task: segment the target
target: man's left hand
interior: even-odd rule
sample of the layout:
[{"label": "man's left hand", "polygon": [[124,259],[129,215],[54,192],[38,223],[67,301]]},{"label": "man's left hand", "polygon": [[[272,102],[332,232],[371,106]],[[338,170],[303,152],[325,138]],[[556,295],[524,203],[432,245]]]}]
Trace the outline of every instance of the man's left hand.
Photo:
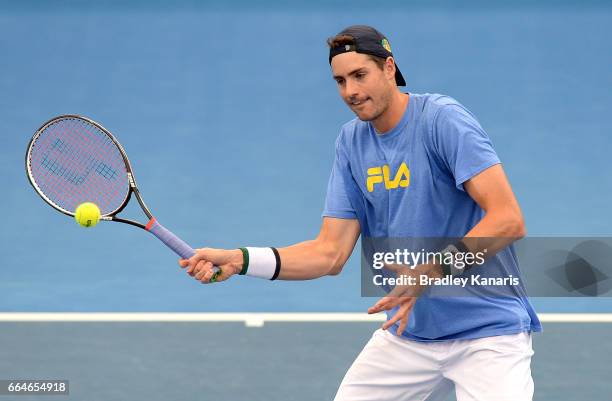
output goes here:
[{"label": "man's left hand", "polygon": [[[395,314],[383,324],[382,329],[386,330],[397,322],[401,321],[396,334],[401,335],[408,323],[409,316],[418,297],[426,288],[418,283],[414,285],[398,285],[386,296],[382,298],[374,305],[368,309],[368,313],[372,314],[390,310],[398,306],[400,307]],[[423,274],[433,277],[441,277],[441,271],[440,266],[425,264],[411,268],[395,265],[385,265],[386,268],[396,273],[396,277],[403,276],[408,276],[417,277]],[[420,282],[417,278],[416,283]]]},{"label": "man's left hand", "polygon": [[383,324],[382,329],[386,330],[397,322],[400,321],[397,331],[398,336],[402,334],[408,322],[410,313],[417,299],[416,297],[407,297],[387,296],[382,298],[374,305],[368,309],[368,313],[372,314],[393,309],[394,307],[399,306],[399,308],[393,317],[389,319]]}]

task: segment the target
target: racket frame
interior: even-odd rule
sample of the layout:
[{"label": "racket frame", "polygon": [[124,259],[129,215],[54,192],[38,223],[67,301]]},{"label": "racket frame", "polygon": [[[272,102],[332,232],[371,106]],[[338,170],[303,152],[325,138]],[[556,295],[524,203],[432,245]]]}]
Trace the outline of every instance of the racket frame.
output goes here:
[{"label": "racket frame", "polygon": [[48,198],[36,183],[31,171],[31,153],[36,141],[45,129],[58,121],[68,119],[76,119],[84,121],[92,125],[102,131],[113,143],[117,147],[125,165],[128,183],[128,190],[124,199],[117,209],[108,213],[101,215],[100,220],[120,222],[138,227],[146,230],[146,226],[136,221],[115,216],[125,208],[131,199],[132,194],[134,194],[142,210],[147,217],[149,222],[153,216],[143,199],[137,186],[130,162],[123,147],[110,131],[95,121],[87,117],[74,114],[67,114],[54,117],[43,124],[35,133],[28,145],[25,157],[26,169],[28,180],[35,190],[47,203],[60,212],[69,216],[74,217],[76,213],[65,209],[56,204]]}]

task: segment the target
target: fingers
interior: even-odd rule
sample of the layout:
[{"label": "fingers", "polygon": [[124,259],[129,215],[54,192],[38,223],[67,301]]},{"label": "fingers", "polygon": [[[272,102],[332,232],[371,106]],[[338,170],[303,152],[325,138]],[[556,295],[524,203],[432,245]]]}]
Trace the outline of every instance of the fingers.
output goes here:
[{"label": "fingers", "polygon": [[401,307],[399,312],[397,313],[401,312],[401,319],[396,333],[399,336],[403,333],[408,323],[410,314],[416,299],[413,298]]},{"label": "fingers", "polygon": [[[194,277],[198,271],[197,267],[200,262],[205,262],[210,259],[207,254],[207,249],[205,248],[203,249],[197,249],[195,254],[191,258],[187,259],[186,268],[187,268],[186,273],[193,277]],[[186,263],[181,264],[182,258],[178,263],[182,266]]]},{"label": "fingers", "polygon": [[199,280],[205,272],[204,269],[207,263],[207,261],[203,260],[199,260],[194,267],[192,273],[193,273],[193,277],[197,280]]},{"label": "fingers", "polygon": [[403,317],[401,313],[398,311],[392,318],[388,320],[382,325],[382,329],[385,330],[392,326],[399,320]]},{"label": "fingers", "polygon": [[[230,251],[210,248],[197,249],[195,254],[190,259],[179,259],[179,265],[186,269],[186,273],[202,283],[207,284],[207,283],[224,281],[236,273],[235,263],[231,259]],[[242,252],[239,256],[242,257]]]},{"label": "fingers", "polygon": [[400,306],[396,313],[382,325],[382,329],[386,330],[399,322],[397,333],[399,336],[404,331],[408,323],[410,313],[417,298],[411,297],[390,297],[388,296],[381,299],[374,305],[368,309],[368,314],[377,313],[383,311],[390,310],[399,305]]},{"label": "fingers", "polygon": [[204,260],[200,260],[196,265],[191,275],[197,280],[204,284],[223,281],[229,278],[232,274],[226,274],[224,273],[231,270],[229,269],[224,269],[221,267],[214,266],[212,262]]},{"label": "fingers", "polygon": [[404,332],[409,320],[409,316],[412,309],[417,298],[408,298],[403,300],[403,302],[398,310],[391,319],[387,320],[382,326],[382,330],[386,330],[391,327],[399,321],[400,323],[397,330],[397,334],[400,335]]},{"label": "fingers", "polygon": [[408,312],[403,314],[401,319],[400,323],[396,332],[398,336],[401,336],[405,329],[408,323],[409,311]]},{"label": "fingers", "polygon": [[194,278],[199,281],[203,281],[208,273],[212,270],[213,265],[210,261],[200,260],[197,264],[194,270]]},{"label": "fingers", "polygon": [[372,314],[380,312],[384,310],[384,306],[386,303],[387,297],[385,297],[375,303],[374,305],[369,308],[368,309],[368,314]]},{"label": "fingers", "polygon": [[392,309],[396,306],[400,304],[405,298],[394,296],[387,296],[382,298],[374,305],[368,309],[368,313],[371,314],[377,313],[388,310]]}]

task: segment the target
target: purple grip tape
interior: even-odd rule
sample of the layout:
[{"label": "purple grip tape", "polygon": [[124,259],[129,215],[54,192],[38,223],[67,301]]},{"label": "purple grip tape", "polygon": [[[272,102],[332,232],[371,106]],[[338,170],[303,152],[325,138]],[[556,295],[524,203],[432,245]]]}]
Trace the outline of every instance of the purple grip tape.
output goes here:
[{"label": "purple grip tape", "polygon": [[[152,218],[146,226],[146,230],[150,232],[154,235],[183,259],[188,259],[195,254],[195,250],[173,233],[157,222],[156,218]],[[212,268],[215,272],[214,279],[220,271],[220,270],[216,265]]]}]

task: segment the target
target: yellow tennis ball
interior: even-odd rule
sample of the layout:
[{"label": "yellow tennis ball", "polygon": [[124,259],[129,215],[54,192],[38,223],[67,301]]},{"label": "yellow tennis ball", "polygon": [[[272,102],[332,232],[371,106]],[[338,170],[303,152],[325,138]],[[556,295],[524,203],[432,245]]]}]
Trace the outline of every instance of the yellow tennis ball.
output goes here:
[{"label": "yellow tennis ball", "polygon": [[94,227],[98,223],[101,214],[100,210],[96,204],[89,202],[85,202],[78,206],[75,212],[75,219],[81,226],[86,227]]}]

